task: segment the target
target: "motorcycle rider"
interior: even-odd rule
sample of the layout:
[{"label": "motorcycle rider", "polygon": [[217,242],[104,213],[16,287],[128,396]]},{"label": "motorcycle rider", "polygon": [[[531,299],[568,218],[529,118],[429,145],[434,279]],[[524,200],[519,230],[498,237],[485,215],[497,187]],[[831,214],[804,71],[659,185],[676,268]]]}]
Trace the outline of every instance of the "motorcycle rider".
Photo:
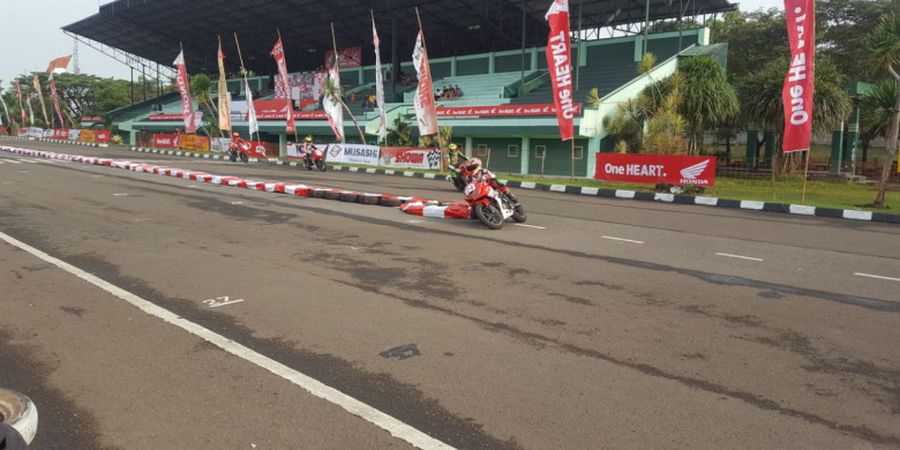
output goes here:
[{"label": "motorcycle rider", "polygon": [[488,170],[482,167],[482,162],[479,157],[474,157],[459,165],[461,169],[466,169],[470,172],[471,180],[478,180],[483,181],[491,185],[491,187],[507,196],[514,204],[518,203],[518,199],[509,189],[505,184],[500,182],[494,174]]},{"label": "motorcycle rider", "polygon": [[311,136],[307,136],[304,141],[304,144],[300,148],[300,153],[301,157],[307,159],[312,158],[312,152],[316,150],[316,146],[314,145],[313,140]]},{"label": "motorcycle rider", "polygon": [[469,160],[463,153],[459,151],[458,145],[452,142],[449,146],[448,158],[449,160],[449,165],[455,167]]},{"label": "motorcycle rider", "polygon": [[238,155],[243,152],[243,147],[246,142],[245,140],[241,138],[240,134],[236,131],[234,131],[231,138],[231,142],[229,146],[229,153],[233,151],[237,152]]}]

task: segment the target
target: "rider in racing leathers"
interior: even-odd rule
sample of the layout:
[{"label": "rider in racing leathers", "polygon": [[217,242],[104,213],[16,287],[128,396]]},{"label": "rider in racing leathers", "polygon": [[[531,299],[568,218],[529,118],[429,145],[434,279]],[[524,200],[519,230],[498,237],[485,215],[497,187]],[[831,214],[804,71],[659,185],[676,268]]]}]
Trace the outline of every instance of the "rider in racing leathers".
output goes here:
[{"label": "rider in racing leathers", "polygon": [[300,149],[300,153],[301,157],[306,158],[312,158],[312,152],[316,150],[316,146],[314,145],[312,137],[307,136],[303,145]]},{"label": "rider in racing leathers", "polygon": [[495,189],[506,195],[513,203],[517,203],[518,201],[517,197],[513,194],[505,184],[500,182],[494,174],[488,170],[483,169],[480,158],[474,157],[459,166],[462,168],[468,169],[472,180],[480,180],[488,183]]},{"label": "rider in racing leathers", "polygon": [[231,151],[235,151],[239,154],[244,151],[242,147],[246,142],[246,141],[242,139],[239,133],[235,131],[232,134],[231,142],[229,146],[229,154]]}]

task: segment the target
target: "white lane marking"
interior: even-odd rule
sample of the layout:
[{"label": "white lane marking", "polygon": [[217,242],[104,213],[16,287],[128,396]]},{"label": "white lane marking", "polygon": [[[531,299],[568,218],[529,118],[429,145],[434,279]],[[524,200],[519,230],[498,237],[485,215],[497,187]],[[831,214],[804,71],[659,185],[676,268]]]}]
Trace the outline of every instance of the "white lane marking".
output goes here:
[{"label": "white lane marking", "polygon": [[882,280],[895,281],[900,282],[900,278],[889,277],[864,273],[854,273],[855,276],[870,278]]},{"label": "white lane marking", "polygon": [[21,164],[21,162],[17,160],[13,159],[6,159],[5,161],[10,163],[13,164]]},{"label": "white lane marking", "polygon": [[421,449],[452,449],[454,448],[395,418],[321,382],[182,317],[174,313],[89,273],[0,232],[0,239],[12,246],[25,251],[125,301],[146,313],[199,337],[231,354],[254,364],[298,386],[317,397],[330,402],[386,431],[395,437]]},{"label": "white lane marking", "polygon": [[203,303],[207,304],[211,308],[215,308],[243,302],[246,300],[240,299],[231,300],[229,296],[220,296],[215,298],[211,299],[204,300]]},{"label": "white lane marking", "polygon": [[408,222],[407,223],[413,224],[417,224],[425,222],[423,221],[425,220],[411,219],[406,221]]},{"label": "white lane marking", "polygon": [[622,242],[636,244],[640,244],[638,245],[645,244],[645,242],[643,241],[633,240],[629,239],[621,238],[610,236],[600,236],[604,239]]},{"label": "white lane marking", "polygon": [[22,160],[21,158],[21,162],[33,164],[37,164],[41,162],[39,161],[34,160],[30,159],[27,159],[23,158]]},{"label": "white lane marking", "polygon": [[512,225],[523,227],[541,230],[545,230],[548,228],[544,227],[526,224],[518,223],[516,223]]},{"label": "white lane marking", "polygon": [[725,257],[728,257],[738,259],[746,260],[750,261],[763,262],[764,260],[760,258],[751,257],[745,256],[726,253],[722,253],[718,252],[714,255]]},{"label": "white lane marking", "polygon": [[118,197],[126,197],[130,194],[126,193],[114,193],[113,196]]},{"label": "white lane marking", "polygon": [[233,201],[232,200],[231,205],[241,205],[245,203],[242,201]]}]

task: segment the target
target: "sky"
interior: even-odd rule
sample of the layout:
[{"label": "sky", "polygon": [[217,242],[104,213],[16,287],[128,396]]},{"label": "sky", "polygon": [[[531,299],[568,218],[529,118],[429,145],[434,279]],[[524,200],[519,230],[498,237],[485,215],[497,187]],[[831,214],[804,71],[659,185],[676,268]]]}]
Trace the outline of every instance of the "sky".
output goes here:
[{"label": "sky", "polygon": [[[4,56],[0,57],[0,78],[3,82],[2,87],[8,86],[8,81],[19,74],[34,71],[44,71],[51,60],[57,57],[72,54],[73,40],[62,32],[61,27],[97,13],[100,4],[110,0],[0,0],[0,15],[3,19],[4,25],[0,32],[0,44],[4,49]],[[83,45],[79,45],[79,65],[82,72],[107,77],[126,79],[130,78],[130,68],[99,52]],[[775,7],[782,8],[783,0],[732,0],[740,3],[740,9],[745,10]]]}]

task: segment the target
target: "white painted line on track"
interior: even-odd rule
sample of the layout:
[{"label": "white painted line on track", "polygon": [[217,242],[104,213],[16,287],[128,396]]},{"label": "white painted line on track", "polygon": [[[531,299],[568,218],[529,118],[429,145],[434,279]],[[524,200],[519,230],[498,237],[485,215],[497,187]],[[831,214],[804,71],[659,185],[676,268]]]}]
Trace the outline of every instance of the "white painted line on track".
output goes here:
[{"label": "white painted line on track", "polygon": [[895,281],[900,282],[900,278],[889,277],[864,273],[854,273],[855,276],[870,278],[882,280]]},{"label": "white painted line on track", "polygon": [[34,160],[30,159],[26,159],[25,158],[21,159],[21,162],[33,164],[38,164],[41,162],[39,161]]},{"label": "white painted line on track", "polygon": [[751,261],[762,262],[764,261],[764,259],[739,255],[718,252],[714,254],[718,256],[719,256],[732,258]]},{"label": "white painted line on track", "polygon": [[6,159],[5,161],[10,163],[13,164],[21,164],[21,162],[17,160],[13,159]]},{"label": "white painted line on track", "polygon": [[114,193],[113,196],[118,197],[126,197],[130,194],[126,193]]},{"label": "white painted line on track", "polygon": [[125,301],[146,313],[199,337],[231,354],[258,366],[300,387],[315,396],[334,404],[388,432],[393,436],[421,449],[452,449],[452,447],[395,418],[319,381],[180,316],[115,285],[26,244],[0,231],[0,239],[12,246],[18,248],[83,280]]},{"label": "white painted line on track", "polygon": [[634,240],[616,237],[610,236],[600,236],[604,239],[616,241],[621,242],[636,244],[641,245],[646,243],[643,241]]},{"label": "white painted line on track", "polygon": [[513,225],[523,227],[541,230],[547,230],[547,228],[545,227],[538,226],[526,224],[518,223],[513,224]]}]

